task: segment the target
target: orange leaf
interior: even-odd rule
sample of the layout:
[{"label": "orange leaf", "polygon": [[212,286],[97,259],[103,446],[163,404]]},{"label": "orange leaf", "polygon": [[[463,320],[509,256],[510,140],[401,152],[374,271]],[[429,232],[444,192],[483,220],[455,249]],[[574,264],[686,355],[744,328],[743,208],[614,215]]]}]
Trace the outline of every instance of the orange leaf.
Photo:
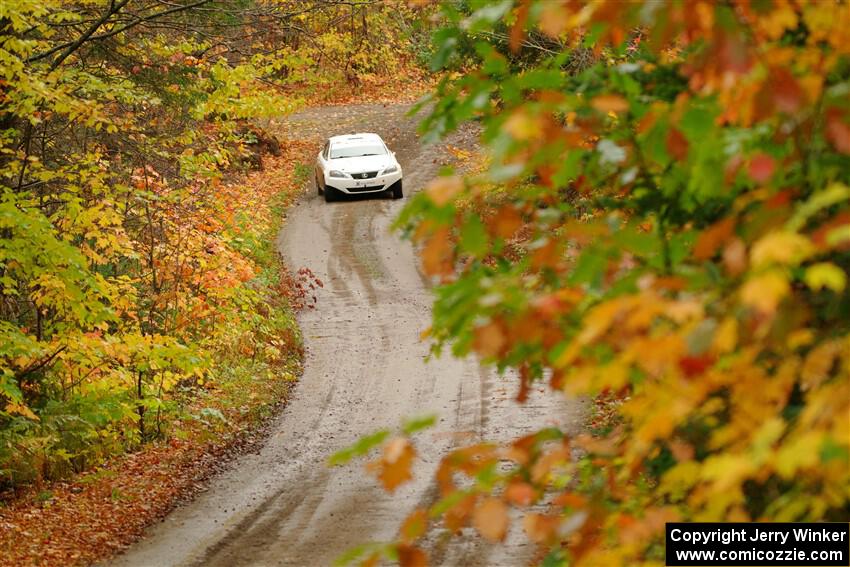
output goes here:
[{"label": "orange leaf", "polygon": [[405,545],[398,545],[397,550],[400,567],[428,567],[428,556],[423,550],[417,547]]},{"label": "orange leaf", "polygon": [[604,113],[613,112],[617,113],[627,111],[629,108],[629,104],[626,99],[618,95],[612,95],[601,95],[594,98],[591,103],[591,106],[597,110]]},{"label": "orange leaf", "polygon": [[520,482],[511,482],[505,490],[503,497],[509,502],[515,505],[522,506],[528,506],[536,499],[536,493],[533,487],[529,483],[518,481]]},{"label": "orange leaf", "polygon": [[423,269],[427,275],[443,275],[451,273],[452,267],[453,250],[449,237],[449,230],[446,228],[440,228],[430,237],[422,251]]},{"label": "orange leaf", "polygon": [[531,257],[532,267],[536,268],[551,267],[555,267],[561,258],[561,248],[555,239],[551,239],[541,246],[533,250]]},{"label": "orange leaf", "polygon": [[698,238],[694,250],[694,255],[697,260],[706,260],[712,257],[718,249],[732,234],[735,227],[735,220],[730,217],[719,221],[701,233]]},{"label": "orange leaf", "polygon": [[476,508],[473,515],[473,524],[482,536],[491,541],[501,541],[505,536],[509,522],[507,512],[507,508],[501,500],[494,498],[488,498],[480,503]]},{"label": "orange leaf", "polygon": [[553,502],[556,506],[560,506],[575,509],[579,509],[584,508],[587,504],[587,498],[577,493],[566,492],[559,495],[555,498]]},{"label": "orange leaf", "polygon": [[524,403],[527,401],[530,381],[530,371],[528,365],[524,364],[520,369],[519,373],[520,377],[520,387],[515,400],[519,403]]},{"label": "orange leaf", "polygon": [[411,467],[415,451],[409,440],[403,437],[397,437],[386,443],[381,459],[369,464],[368,468],[375,472],[386,490],[393,492],[395,488],[412,478]]},{"label": "orange leaf", "polygon": [[498,321],[494,321],[485,325],[477,327],[474,331],[473,348],[479,355],[486,358],[498,356],[503,350],[507,341],[503,327]]},{"label": "orange leaf", "polygon": [[525,37],[525,28],[530,6],[529,0],[523,0],[517,8],[516,19],[510,31],[509,46],[512,52],[517,53]]},{"label": "orange leaf", "polygon": [[547,482],[549,477],[549,473],[558,467],[569,462],[571,457],[568,447],[559,447],[546,453],[540,457],[531,469],[531,480],[536,483],[541,484]]},{"label": "orange leaf", "polygon": [[522,225],[522,217],[515,207],[511,206],[503,206],[498,211],[489,221],[490,226],[492,231],[495,235],[506,239],[512,237]]},{"label": "orange leaf", "polygon": [[541,31],[552,38],[558,39],[561,34],[568,30],[569,26],[569,13],[566,7],[560,2],[546,2],[543,6],[540,16],[539,26]]},{"label": "orange leaf", "polygon": [[427,512],[423,509],[419,508],[409,515],[400,528],[401,539],[404,543],[409,544],[415,541],[424,534],[428,524],[428,519]]},{"label": "orange leaf", "polygon": [[529,538],[536,543],[542,543],[551,538],[555,533],[561,522],[561,518],[533,513],[529,513],[524,517],[523,526]]},{"label": "orange leaf", "polygon": [[447,177],[439,177],[433,180],[427,187],[425,191],[429,198],[438,206],[443,206],[450,202],[463,188],[463,183],[461,178],[457,176],[449,176]]},{"label": "orange leaf", "polygon": [[462,527],[466,524],[467,519],[472,512],[477,498],[476,494],[470,494],[462,499],[445,513],[444,520],[447,529],[453,532],[459,532]]}]

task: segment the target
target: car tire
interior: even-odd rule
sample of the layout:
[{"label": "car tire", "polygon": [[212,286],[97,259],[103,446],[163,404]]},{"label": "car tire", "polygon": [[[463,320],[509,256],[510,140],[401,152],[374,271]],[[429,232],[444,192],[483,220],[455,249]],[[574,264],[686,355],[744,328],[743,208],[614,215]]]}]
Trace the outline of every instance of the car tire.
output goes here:
[{"label": "car tire", "polygon": [[337,200],[337,191],[331,187],[325,187],[323,192],[325,201],[330,202]]},{"label": "car tire", "polygon": [[403,190],[402,181],[400,180],[395,184],[393,185],[392,190],[392,199],[399,199],[403,198]]}]

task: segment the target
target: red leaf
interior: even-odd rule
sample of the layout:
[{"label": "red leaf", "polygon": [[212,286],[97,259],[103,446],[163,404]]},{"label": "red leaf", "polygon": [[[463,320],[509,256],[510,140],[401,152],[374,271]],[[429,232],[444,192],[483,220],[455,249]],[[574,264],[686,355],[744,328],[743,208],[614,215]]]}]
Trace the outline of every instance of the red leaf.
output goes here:
[{"label": "red leaf", "polygon": [[685,356],[679,359],[679,367],[686,376],[691,377],[702,373],[714,363],[714,357],[709,355],[701,355],[699,356]]},{"label": "red leaf", "polygon": [[759,183],[766,183],[772,176],[776,167],[776,161],[770,156],[763,153],[758,153],[751,159],[748,172],[752,179]]},{"label": "red leaf", "polygon": [[683,161],[687,158],[689,147],[689,143],[682,133],[677,128],[671,128],[668,132],[666,140],[666,149],[669,154],[678,161]]},{"label": "red leaf", "polygon": [[787,69],[781,68],[776,68],[771,71],[770,78],[769,87],[776,110],[781,112],[792,113],[796,112],[801,106],[804,101],[804,92],[795,78]]},{"label": "red leaf", "polygon": [[826,137],[839,152],[846,154],[850,154],[850,128],[844,119],[842,112],[836,108],[830,108],[826,114]]}]

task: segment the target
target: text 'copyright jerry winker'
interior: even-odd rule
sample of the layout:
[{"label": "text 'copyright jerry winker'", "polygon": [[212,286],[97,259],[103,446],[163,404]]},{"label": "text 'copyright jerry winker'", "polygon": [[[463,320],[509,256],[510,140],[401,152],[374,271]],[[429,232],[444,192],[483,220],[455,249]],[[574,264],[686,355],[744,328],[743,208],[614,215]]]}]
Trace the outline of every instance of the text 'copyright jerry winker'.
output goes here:
[{"label": "text 'copyright jerry winker'", "polygon": [[667,523],[666,528],[666,565],[673,566],[770,566],[776,565],[793,566],[850,566],[850,524],[846,523]]}]

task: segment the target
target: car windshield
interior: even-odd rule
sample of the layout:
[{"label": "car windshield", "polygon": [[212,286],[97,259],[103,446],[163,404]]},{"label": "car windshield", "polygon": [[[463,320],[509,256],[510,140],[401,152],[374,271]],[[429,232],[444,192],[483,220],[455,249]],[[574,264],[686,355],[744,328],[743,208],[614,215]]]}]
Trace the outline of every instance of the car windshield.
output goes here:
[{"label": "car windshield", "polygon": [[358,157],[376,155],[383,155],[387,152],[382,145],[374,143],[369,143],[369,144],[345,146],[332,147],[330,153],[330,159],[343,158]]}]

